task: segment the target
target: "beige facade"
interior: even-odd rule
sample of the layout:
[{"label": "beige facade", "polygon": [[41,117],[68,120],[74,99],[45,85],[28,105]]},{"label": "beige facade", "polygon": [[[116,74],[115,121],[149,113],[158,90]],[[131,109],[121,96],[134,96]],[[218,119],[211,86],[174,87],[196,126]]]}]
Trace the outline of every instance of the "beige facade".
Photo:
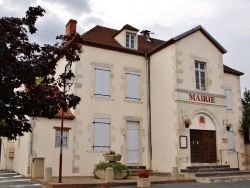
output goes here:
[{"label": "beige facade", "polygon": [[[91,175],[95,164],[104,159],[102,154],[111,149],[122,154],[121,162],[127,165],[137,166],[142,165],[155,171],[164,172],[170,172],[175,167],[184,168],[191,165],[203,165],[208,163],[219,164],[229,164],[233,167],[237,167],[236,153],[226,151],[219,151],[233,147],[236,151],[244,153],[243,135],[239,132],[241,115],[240,72],[232,69],[228,70],[223,66],[223,55],[226,51],[201,27],[165,42],[154,40],[144,40],[133,27],[127,25],[119,31],[97,27],[83,35],[83,51],[80,62],[73,64],[72,69],[76,76],[74,85],[70,91],[81,97],[81,102],[73,112],[75,117],[74,121],[65,119],[65,126],[68,131],[68,147],[63,149],[63,176],[70,176]],[[44,118],[36,118],[34,122],[33,133],[27,134],[15,143],[15,152],[12,168],[24,175],[30,174],[31,159],[35,157],[45,157],[45,167],[52,167],[53,176],[58,176],[59,148],[55,148],[55,132],[60,126],[60,119],[49,120]],[[194,150],[200,144],[203,150],[206,145],[206,141],[216,144],[210,150],[211,156],[198,157]],[[196,69],[198,64],[200,66],[205,65],[205,87],[200,81],[197,87]],[[94,37],[88,34],[97,31],[101,29],[103,36],[108,30],[105,40],[98,43],[98,36]],[[62,58],[58,63],[57,73],[64,71],[65,62]],[[184,127],[183,118],[190,118],[192,122],[188,129]],[[239,169],[246,169],[244,158],[240,157]],[[232,131],[226,131],[225,123],[233,123]],[[128,42],[134,42],[134,48],[129,50],[126,46]],[[126,38],[127,33],[134,34],[135,38]],[[103,125],[104,133],[96,132]],[[227,100],[229,100],[231,108],[227,111]],[[198,139],[199,135],[204,135],[202,143]],[[225,94],[225,89],[231,92],[229,97]],[[6,162],[1,158],[1,169]],[[214,135],[210,140],[205,135]],[[103,83],[102,87],[98,86],[98,81]],[[196,89],[201,86],[206,89]],[[99,137],[104,137],[101,142]],[[104,45],[105,42],[110,44]]]}]

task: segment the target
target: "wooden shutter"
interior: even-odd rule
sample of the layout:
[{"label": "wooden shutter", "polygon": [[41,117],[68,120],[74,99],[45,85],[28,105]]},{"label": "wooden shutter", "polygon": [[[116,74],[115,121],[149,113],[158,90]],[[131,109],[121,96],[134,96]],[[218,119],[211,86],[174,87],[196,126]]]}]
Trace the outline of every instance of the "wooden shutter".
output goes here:
[{"label": "wooden shutter", "polygon": [[94,151],[108,151],[109,149],[109,119],[99,118],[95,118],[94,125]]},{"label": "wooden shutter", "polygon": [[103,70],[100,68],[95,68],[95,91],[94,95],[98,97],[102,96],[102,74]]},{"label": "wooden shutter", "polygon": [[231,129],[233,128],[230,128],[230,131],[228,131],[228,146],[229,148],[227,149],[234,150],[235,149],[234,144],[234,133]]},{"label": "wooden shutter", "polygon": [[126,98],[129,99],[133,99],[133,75],[132,74],[127,72],[126,75],[126,83],[127,81],[126,86]]},{"label": "wooden shutter", "polygon": [[225,89],[226,101],[226,110],[228,111],[232,111],[232,102],[231,93],[231,89]]},{"label": "wooden shutter", "polygon": [[135,74],[133,75],[134,81],[133,79],[134,89],[134,99],[136,100],[140,100],[140,75],[139,74]]},{"label": "wooden shutter", "polygon": [[98,97],[102,97],[106,98],[110,97],[110,70],[106,68],[98,67],[96,67],[95,70],[95,91],[94,95]]},{"label": "wooden shutter", "polygon": [[103,90],[102,94],[103,92],[103,97],[108,98],[110,97],[110,70],[106,69],[103,69]]},{"label": "wooden shutter", "polygon": [[127,72],[126,75],[127,86],[126,91],[126,98],[132,100],[140,100],[140,75],[136,73],[131,72]]}]

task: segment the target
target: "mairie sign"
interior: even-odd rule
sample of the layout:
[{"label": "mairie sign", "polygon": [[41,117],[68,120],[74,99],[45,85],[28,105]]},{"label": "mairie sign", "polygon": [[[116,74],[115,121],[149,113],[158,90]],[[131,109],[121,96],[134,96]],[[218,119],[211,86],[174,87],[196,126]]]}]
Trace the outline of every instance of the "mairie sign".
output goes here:
[{"label": "mairie sign", "polygon": [[189,100],[194,101],[204,102],[211,103],[215,103],[215,97],[208,96],[196,94],[189,94]]}]

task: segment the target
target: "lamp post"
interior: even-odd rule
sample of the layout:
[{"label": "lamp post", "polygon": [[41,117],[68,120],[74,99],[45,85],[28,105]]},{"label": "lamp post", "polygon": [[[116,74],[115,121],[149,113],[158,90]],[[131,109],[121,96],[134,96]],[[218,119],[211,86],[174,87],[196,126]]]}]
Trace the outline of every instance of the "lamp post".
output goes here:
[{"label": "lamp post", "polygon": [[[62,83],[61,83],[63,87],[63,93],[65,98],[66,88],[67,87],[68,87],[68,91],[72,85],[73,85],[75,76],[74,75],[71,70],[71,68],[72,62],[68,62],[65,67],[65,71],[64,72],[60,77]],[[63,182],[62,181],[62,162],[63,144],[63,136],[64,118],[64,111],[62,106],[61,108],[61,120],[60,137],[60,149],[59,166],[59,183]],[[66,103],[66,98],[65,101]]]}]

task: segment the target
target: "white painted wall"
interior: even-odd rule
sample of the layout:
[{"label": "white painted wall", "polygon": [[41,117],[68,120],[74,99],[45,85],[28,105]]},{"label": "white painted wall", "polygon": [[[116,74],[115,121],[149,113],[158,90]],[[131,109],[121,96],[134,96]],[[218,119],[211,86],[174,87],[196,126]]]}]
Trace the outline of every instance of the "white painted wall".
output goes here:
[{"label": "white painted wall", "polygon": [[[73,170],[70,171],[71,175],[91,175],[95,164],[102,160],[103,160],[102,152],[94,152],[92,147],[93,145],[93,123],[94,117],[103,117],[110,118],[111,127],[110,128],[110,149],[122,154],[123,156],[121,162],[125,164],[126,148],[125,140],[126,134],[126,121],[140,121],[140,161],[138,165],[144,165],[148,166],[148,162],[147,158],[148,154],[147,115],[147,96],[146,73],[146,61],[144,57],[122,53],[96,48],[86,46],[82,46],[84,51],[81,55],[81,61],[76,63],[75,74],[76,72],[75,88],[71,90],[82,99],[80,104],[74,112],[76,117],[74,124],[74,129],[73,134],[74,140],[72,158],[71,162]],[[102,66],[110,68],[111,72],[110,77],[110,89],[111,97],[107,99],[98,98],[94,96],[95,78],[95,66]],[[126,99],[126,71],[137,71],[140,75],[140,81],[141,101],[137,102],[133,102]]]},{"label": "white painted wall", "polygon": [[177,132],[177,107],[175,101],[175,96],[174,91],[176,88],[176,50],[174,44],[164,49],[151,56],[150,60],[151,68],[151,96],[152,118],[152,145],[153,143],[152,152],[152,164],[153,170],[167,172],[171,171],[173,166],[176,166],[176,158],[177,154],[176,145],[178,141]]}]

